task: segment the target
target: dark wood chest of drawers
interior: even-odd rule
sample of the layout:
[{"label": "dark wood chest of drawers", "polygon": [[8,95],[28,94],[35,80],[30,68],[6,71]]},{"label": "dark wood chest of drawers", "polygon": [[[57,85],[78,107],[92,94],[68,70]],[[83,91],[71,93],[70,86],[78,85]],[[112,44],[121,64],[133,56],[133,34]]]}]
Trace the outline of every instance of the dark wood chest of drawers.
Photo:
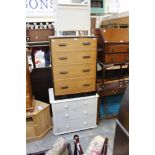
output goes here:
[{"label": "dark wood chest of drawers", "polygon": [[67,95],[86,93],[93,92],[93,94],[96,90],[96,60],[97,42],[97,38],[95,37],[49,37],[50,39],[51,56],[52,66],[52,70],[53,82],[55,99],[61,98],[62,96]]},{"label": "dark wood chest of drawers", "polygon": [[109,28],[105,29],[95,29],[95,35],[98,36],[98,60],[104,63],[105,64],[111,64],[128,63],[129,61],[129,38],[128,29],[124,28],[115,29]]}]

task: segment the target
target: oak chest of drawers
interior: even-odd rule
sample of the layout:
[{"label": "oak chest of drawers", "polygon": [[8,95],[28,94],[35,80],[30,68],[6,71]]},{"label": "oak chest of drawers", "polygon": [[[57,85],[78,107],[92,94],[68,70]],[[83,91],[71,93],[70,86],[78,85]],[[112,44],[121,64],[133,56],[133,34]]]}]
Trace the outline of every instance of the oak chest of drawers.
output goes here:
[{"label": "oak chest of drawers", "polygon": [[95,37],[79,37],[75,36],[77,37],[48,37],[50,38],[50,42],[52,69],[53,82],[54,90],[54,95],[55,99],[61,99],[61,97],[65,98],[71,97],[71,95],[76,94],[80,96],[86,94],[95,94],[96,88],[96,58],[97,42],[97,38]]},{"label": "oak chest of drawers", "polygon": [[106,29],[95,29],[95,35],[98,36],[98,60],[104,63],[105,64],[111,64],[128,63],[129,61],[129,32],[127,28],[122,28],[116,29],[112,28],[108,28]]},{"label": "oak chest of drawers", "polygon": [[53,120],[53,133],[56,135],[61,134],[83,130],[91,128],[97,127],[96,123],[97,111],[97,107],[98,95],[87,96],[83,97],[79,97],[70,99],[58,100],[54,100],[54,95],[52,87],[50,90],[49,88],[49,99],[52,106]]}]

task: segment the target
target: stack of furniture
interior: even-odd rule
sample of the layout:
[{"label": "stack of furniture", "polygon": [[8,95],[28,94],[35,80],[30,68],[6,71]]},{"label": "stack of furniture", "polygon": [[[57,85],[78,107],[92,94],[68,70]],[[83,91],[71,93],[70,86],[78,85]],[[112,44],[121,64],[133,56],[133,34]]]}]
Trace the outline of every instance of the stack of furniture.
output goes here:
[{"label": "stack of furniture", "polygon": [[50,37],[51,53],[51,59],[52,65],[51,65],[53,81],[53,89],[49,89],[50,102],[52,106],[53,120],[53,131],[55,135],[59,134],[77,131],[78,130],[82,130],[90,128],[96,127],[97,105],[97,101],[98,95],[96,95],[96,58],[97,38],[92,36],[82,37],[81,36],[77,37],[73,36],[74,37]]},{"label": "stack of furniture", "polygon": [[116,126],[115,135],[114,144],[113,155],[118,155],[122,154],[125,155],[129,155],[129,89],[128,86],[125,92],[124,96],[122,100],[120,109],[116,122]]},{"label": "stack of furniture", "polygon": [[[98,35],[98,53],[97,60],[102,69],[102,75],[100,79],[98,79],[97,90],[97,91],[100,96],[100,97],[104,97],[105,103],[107,105],[106,96],[112,95],[116,95],[124,93],[125,89],[128,85],[128,78],[129,58],[129,34],[128,29],[124,28],[112,29],[114,28],[108,28],[104,29],[95,29],[94,33],[97,37]],[[115,73],[110,75],[112,76],[109,76],[105,75],[110,71]]]},{"label": "stack of furniture", "polygon": [[34,108],[34,110],[32,111],[28,111],[26,114],[26,140],[29,141],[36,140],[42,138],[52,127],[52,125],[50,113],[50,109],[49,104],[47,104],[43,102],[37,100],[33,100]]}]

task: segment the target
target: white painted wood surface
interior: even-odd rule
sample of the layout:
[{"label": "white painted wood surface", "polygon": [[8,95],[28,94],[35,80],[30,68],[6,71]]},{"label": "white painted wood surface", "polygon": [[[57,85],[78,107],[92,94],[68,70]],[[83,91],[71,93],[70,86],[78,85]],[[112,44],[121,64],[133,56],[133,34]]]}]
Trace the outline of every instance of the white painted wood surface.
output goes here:
[{"label": "white painted wood surface", "polygon": [[49,99],[52,106],[53,120],[53,133],[56,135],[83,130],[97,127],[96,123],[97,109],[97,104],[98,96],[97,94],[95,95],[83,97],[74,98],[70,99],[58,100],[54,100],[54,97],[53,90],[51,87],[49,90]]}]

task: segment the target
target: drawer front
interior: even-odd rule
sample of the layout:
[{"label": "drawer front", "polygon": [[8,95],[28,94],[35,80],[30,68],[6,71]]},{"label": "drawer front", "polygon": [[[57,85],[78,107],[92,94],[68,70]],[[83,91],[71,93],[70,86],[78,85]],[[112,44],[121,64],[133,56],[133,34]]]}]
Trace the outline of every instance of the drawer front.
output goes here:
[{"label": "drawer front", "polygon": [[109,52],[108,50],[109,53],[118,52],[129,52],[129,45],[110,45],[109,48]]},{"label": "drawer front", "polygon": [[96,97],[92,97],[94,98],[87,99],[73,100],[74,101],[61,102],[56,104],[52,104],[53,115],[56,116],[58,115],[56,114],[68,112],[69,111],[73,111],[77,109],[82,109],[80,108],[85,109],[91,107],[92,107],[94,110],[97,105],[97,102],[98,98]]},{"label": "drawer front", "polygon": [[55,78],[54,82],[55,96],[62,95],[70,94],[79,93],[94,91],[95,91],[96,87],[96,77],[90,77],[88,78],[78,78],[72,79],[60,80],[56,80]]},{"label": "drawer front", "polygon": [[78,77],[87,76],[95,76],[96,74],[96,64],[78,64],[74,65],[66,65],[53,67],[54,79],[62,79]]},{"label": "drawer front", "polygon": [[58,65],[72,64],[81,63],[96,63],[96,51],[94,50],[86,51],[88,50],[83,50],[79,51],[57,51],[56,53],[52,54],[52,64],[53,66]]},{"label": "drawer front", "polygon": [[126,87],[122,87],[122,88],[111,89],[107,90],[104,91],[104,90],[101,92],[99,93],[103,96],[106,96],[119,94],[124,93],[126,89]]},{"label": "drawer front", "polygon": [[69,111],[68,110],[61,112],[59,114],[58,113],[56,118],[55,116],[55,121],[57,122],[61,122],[62,120],[66,122],[69,120],[73,120],[81,118],[85,118],[96,117],[97,108],[97,104],[93,103],[95,104],[91,107],[90,106],[86,107],[82,106],[84,107],[77,108],[73,110]]},{"label": "drawer front", "polygon": [[57,123],[56,126],[54,123],[54,132],[57,133],[61,133],[66,132],[66,133],[75,131],[89,128],[94,127],[96,127],[96,117],[89,117],[91,118],[87,118],[83,119],[84,118],[73,120],[69,120],[66,122],[62,121]]},{"label": "drawer front", "polygon": [[96,49],[97,41],[97,39],[95,38],[61,38],[59,39],[51,39],[51,44],[53,54],[54,53],[58,51],[56,50],[66,50],[81,49]]},{"label": "drawer front", "polygon": [[27,118],[26,121],[26,137],[29,138],[36,136],[35,135],[35,130],[33,120],[30,119],[32,118]]},{"label": "drawer front", "polygon": [[105,63],[124,63],[129,62],[129,54],[127,53],[123,53],[125,54],[106,54],[105,57]]}]

